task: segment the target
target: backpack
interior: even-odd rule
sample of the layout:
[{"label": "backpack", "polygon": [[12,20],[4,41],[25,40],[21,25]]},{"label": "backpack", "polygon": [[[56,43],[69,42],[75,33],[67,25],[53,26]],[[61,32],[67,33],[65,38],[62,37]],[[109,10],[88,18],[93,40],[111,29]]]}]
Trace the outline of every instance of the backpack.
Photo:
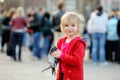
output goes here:
[{"label": "backpack", "polygon": [[62,15],[66,12],[62,11],[59,11],[58,13],[53,16],[52,25],[55,30],[56,31],[60,32],[61,31],[60,28],[60,24],[61,20],[60,22]]},{"label": "backpack", "polygon": [[49,20],[45,18],[44,20],[44,24],[45,24],[42,30],[44,35],[45,36],[46,36],[50,35],[52,31],[51,30],[51,25]]}]

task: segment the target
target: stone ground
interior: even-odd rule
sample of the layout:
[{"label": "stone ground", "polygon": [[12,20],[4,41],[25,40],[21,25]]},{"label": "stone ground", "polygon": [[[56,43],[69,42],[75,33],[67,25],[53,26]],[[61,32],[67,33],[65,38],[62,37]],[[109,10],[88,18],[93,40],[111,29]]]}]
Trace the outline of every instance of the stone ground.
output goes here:
[{"label": "stone ground", "polygon": [[[16,62],[7,58],[5,53],[1,53],[0,51],[0,80],[55,80],[55,76],[53,75],[51,75],[51,70],[49,70],[45,72],[42,72],[40,71],[49,66],[47,62],[47,57],[44,56],[41,60],[34,60],[32,57],[31,53],[28,49],[24,47],[23,49],[22,56],[23,61],[21,62]],[[84,62],[84,70],[85,80],[120,80],[120,65],[116,63],[110,63],[106,66],[102,66],[98,64],[97,65],[93,64],[91,60],[88,59],[88,51],[86,51],[86,54]]]}]

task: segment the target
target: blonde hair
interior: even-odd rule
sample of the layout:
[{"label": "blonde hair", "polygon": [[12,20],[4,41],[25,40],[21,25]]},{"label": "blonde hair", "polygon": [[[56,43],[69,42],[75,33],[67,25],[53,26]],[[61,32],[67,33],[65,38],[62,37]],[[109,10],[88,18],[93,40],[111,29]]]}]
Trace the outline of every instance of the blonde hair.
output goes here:
[{"label": "blonde hair", "polygon": [[75,22],[77,24],[78,30],[76,33],[76,35],[80,35],[82,27],[84,26],[85,19],[84,18],[81,14],[78,14],[74,12],[67,12],[62,16],[61,21],[61,25],[60,23],[61,30],[64,34],[65,33],[64,30],[64,26],[65,28],[64,24],[65,20],[68,19],[69,19],[70,22]]},{"label": "blonde hair", "polygon": [[21,16],[19,17],[23,16],[24,18],[25,14],[24,9],[23,7],[18,7],[16,11],[17,16]]},{"label": "blonde hair", "polygon": [[16,11],[16,9],[14,8],[10,8],[6,15],[8,17],[12,17]]},{"label": "blonde hair", "polygon": [[120,15],[120,11],[116,11],[116,13],[119,17]]}]

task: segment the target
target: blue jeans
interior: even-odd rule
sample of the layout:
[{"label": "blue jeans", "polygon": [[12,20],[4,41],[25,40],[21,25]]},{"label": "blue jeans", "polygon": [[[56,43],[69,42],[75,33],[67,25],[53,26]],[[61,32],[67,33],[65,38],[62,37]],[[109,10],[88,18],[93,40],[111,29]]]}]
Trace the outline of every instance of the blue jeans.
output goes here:
[{"label": "blue jeans", "polygon": [[48,55],[50,45],[50,41],[49,36],[45,36],[44,38],[44,42],[43,53],[46,53],[44,54]]},{"label": "blue jeans", "polygon": [[35,32],[33,35],[33,55],[39,59],[41,58],[41,52],[42,50],[40,46],[39,47],[39,42],[42,40],[40,39],[43,35],[42,32]]},{"label": "blue jeans", "polygon": [[13,54],[13,59],[16,60],[16,46],[18,45],[19,46],[18,57],[19,61],[21,61],[21,49],[23,41],[24,33],[14,32],[12,34],[12,42]]},{"label": "blue jeans", "polygon": [[106,34],[104,33],[95,33],[93,34],[92,35],[92,59],[94,63],[95,61],[95,64],[98,60],[98,56],[99,56],[99,60],[101,63],[105,61],[106,53],[105,52],[105,48]]}]

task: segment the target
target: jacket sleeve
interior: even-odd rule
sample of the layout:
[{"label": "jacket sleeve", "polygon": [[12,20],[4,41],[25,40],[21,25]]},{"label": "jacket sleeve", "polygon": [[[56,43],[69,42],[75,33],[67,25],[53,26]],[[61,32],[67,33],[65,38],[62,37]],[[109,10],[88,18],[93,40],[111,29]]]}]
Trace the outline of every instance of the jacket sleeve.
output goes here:
[{"label": "jacket sleeve", "polygon": [[92,21],[93,20],[89,19],[87,25],[87,31],[88,33],[92,33]]},{"label": "jacket sleeve", "polygon": [[57,43],[57,47],[60,51],[61,49],[62,41],[64,40],[60,39],[59,39]]},{"label": "jacket sleeve", "polygon": [[61,61],[68,65],[75,66],[79,66],[83,63],[85,52],[85,46],[82,42],[78,42],[75,46],[74,44],[74,47],[72,51],[72,55],[66,54],[68,53],[64,54],[64,57],[60,60],[63,60]]},{"label": "jacket sleeve", "polygon": [[117,31],[119,38],[120,36],[120,21],[119,19],[117,26]]}]

